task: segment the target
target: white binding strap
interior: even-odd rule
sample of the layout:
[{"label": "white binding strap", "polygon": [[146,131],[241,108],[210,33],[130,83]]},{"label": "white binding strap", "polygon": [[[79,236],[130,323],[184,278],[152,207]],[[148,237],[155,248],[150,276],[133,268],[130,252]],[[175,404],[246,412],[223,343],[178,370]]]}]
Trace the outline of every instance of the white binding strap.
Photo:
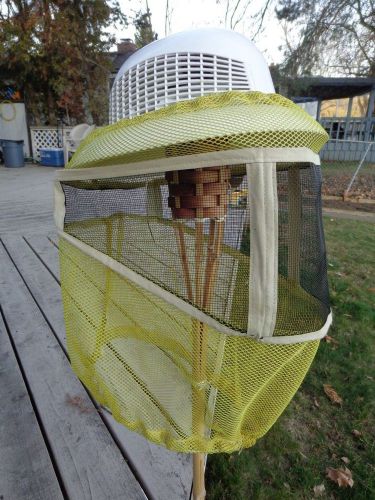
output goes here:
[{"label": "white binding strap", "polygon": [[244,164],[254,162],[259,162],[260,157],[265,162],[271,163],[278,162],[296,162],[313,163],[320,166],[319,156],[308,148],[304,147],[296,148],[247,148],[224,151],[220,151],[175,157],[164,158],[133,163],[74,169],[65,169],[56,172],[57,179],[61,181],[84,180],[109,178],[143,174],[195,168],[202,168],[210,166],[228,166],[238,164]]},{"label": "white binding strap", "polygon": [[65,202],[65,196],[60,182],[55,180],[54,185],[54,219],[56,226],[59,230],[63,231],[64,227],[65,211],[66,213]]},{"label": "white binding strap", "polygon": [[250,253],[249,286],[248,331],[248,335],[257,338],[267,338],[273,335],[276,321],[278,282],[278,221],[277,198],[276,163],[269,164],[262,162],[246,165],[248,184],[248,201],[250,209]]},{"label": "white binding strap", "polygon": [[332,323],[332,312],[330,312],[323,327],[320,330],[303,334],[298,335],[284,336],[279,336],[269,337],[261,340],[262,342],[270,344],[291,344],[300,343],[308,341],[320,340],[326,336],[329,329]]},{"label": "white binding strap", "polygon": [[[59,236],[77,248],[85,254],[94,259],[126,279],[131,281],[142,288],[152,293],[191,316],[224,334],[234,336],[246,336],[246,334],[232,329],[222,324],[213,318],[176,296],[136,273],[117,261],[63,231],[58,231]],[[255,339],[263,343],[282,344],[290,344],[299,343],[311,340],[317,340],[323,338],[327,333],[331,320],[331,315],[329,315],[326,324],[318,331],[300,335],[288,336],[267,337],[258,339]]]}]

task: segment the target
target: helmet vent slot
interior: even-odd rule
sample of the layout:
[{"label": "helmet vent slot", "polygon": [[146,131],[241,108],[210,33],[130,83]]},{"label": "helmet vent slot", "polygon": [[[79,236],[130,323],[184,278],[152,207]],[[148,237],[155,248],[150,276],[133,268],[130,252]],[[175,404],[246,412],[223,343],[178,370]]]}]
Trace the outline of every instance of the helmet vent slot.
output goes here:
[{"label": "helmet vent slot", "polygon": [[162,108],[177,101],[190,99],[204,95],[229,90],[240,90],[247,91],[251,90],[244,64],[240,61],[206,53],[180,52],[161,55],[145,60],[130,68],[114,83],[111,94],[110,113],[110,121],[113,123],[123,118],[130,118],[153,110]]}]

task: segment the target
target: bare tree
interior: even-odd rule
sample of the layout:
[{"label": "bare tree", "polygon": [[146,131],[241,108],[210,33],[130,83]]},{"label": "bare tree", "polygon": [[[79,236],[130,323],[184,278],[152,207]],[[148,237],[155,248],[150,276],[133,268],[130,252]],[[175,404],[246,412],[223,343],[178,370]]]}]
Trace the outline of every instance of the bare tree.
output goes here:
[{"label": "bare tree", "polygon": [[285,57],[284,70],[290,76],[322,73],[328,75],[375,76],[375,15],[374,0],[320,0],[313,2],[309,0],[280,0],[276,11],[279,19],[283,22],[286,35],[284,50]]},{"label": "bare tree", "polygon": [[169,0],[166,0],[165,15],[165,27],[164,25],[165,36],[166,36],[170,33],[171,29],[171,22],[173,11],[174,10],[173,7],[172,8]]},{"label": "bare tree", "polygon": [[[253,40],[262,32],[266,15],[274,2],[274,0],[264,0],[261,6],[259,8],[259,3],[251,0],[217,0],[216,4],[223,6],[224,10],[224,27],[235,30],[241,22],[249,33],[249,35]],[[255,6],[256,4],[256,11],[250,12],[251,8]]]}]

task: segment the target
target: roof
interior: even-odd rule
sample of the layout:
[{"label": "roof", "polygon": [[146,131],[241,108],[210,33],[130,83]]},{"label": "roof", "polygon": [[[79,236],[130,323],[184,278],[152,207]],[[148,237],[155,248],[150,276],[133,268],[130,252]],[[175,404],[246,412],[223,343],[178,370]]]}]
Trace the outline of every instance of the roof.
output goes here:
[{"label": "roof", "polygon": [[130,48],[127,52],[109,52],[108,54],[113,64],[112,71],[113,74],[117,74],[120,69],[124,63],[130,56],[134,54],[135,50]]},{"label": "roof", "polygon": [[369,92],[375,88],[375,77],[334,77],[330,78],[326,77],[303,77],[297,79],[295,84],[291,84],[291,93],[298,97],[305,96],[318,98],[322,100],[329,99],[333,99],[351,97],[364,94]]}]

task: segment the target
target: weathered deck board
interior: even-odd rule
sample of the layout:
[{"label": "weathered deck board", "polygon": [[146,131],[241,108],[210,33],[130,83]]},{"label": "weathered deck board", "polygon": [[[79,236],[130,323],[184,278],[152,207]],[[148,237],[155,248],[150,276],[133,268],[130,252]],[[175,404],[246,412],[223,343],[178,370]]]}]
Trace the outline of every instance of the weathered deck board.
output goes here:
[{"label": "weathered deck board", "polygon": [[[140,499],[147,498],[132,473],[86,392],[72,372],[66,357],[4,248],[0,243],[0,301],[6,321],[31,391],[58,470],[68,497],[73,500],[94,499]],[[23,239],[14,239],[18,251],[12,246],[12,250],[20,259],[22,248],[20,243]],[[44,294],[49,295],[49,289],[43,288]]]},{"label": "weathered deck board", "polygon": [[55,278],[56,280],[60,281],[60,270],[58,258],[58,249],[54,245],[54,241],[58,241],[54,233],[46,236],[41,236],[37,235],[29,236],[24,237],[31,250],[35,253],[45,266]]},{"label": "weathered deck board", "polygon": [[47,233],[54,230],[54,223],[52,215],[53,205],[53,185],[52,183],[56,173],[56,168],[38,166],[34,165],[28,165],[24,168],[5,168],[0,165],[0,234],[26,234]]},{"label": "weathered deck board", "polygon": [[62,500],[63,496],[41,431],[26,387],[4,323],[0,314],[0,454],[0,498],[23,500],[51,500]]},{"label": "weathered deck board", "polygon": [[141,436],[129,430],[125,427],[114,420],[110,414],[104,413],[106,421],[120,442],[124,444],[128,453],[129,460],[141,479],[143,484],[156,500],[188,500],[190,497],[192,481],[192,460],[190,454],[175,453],[148,441]]},{"label": "weathered deck board", "polygon": [[[11,325],[20,331],[16,335],[20,344],[22,338],[26,336],[28,344],[30,335],[37,338],[41,335],[50,337],[52,328],[59,339],[64,341],[65,331],[63,322],[58,319],[61,314],[61,305],[56,302],[52,307],[53,295],[47,302],[45,298],[58,293],[59,267],[57,250],[44,235],[48,234],[52,241],[57,244],[53,215],[52,184],[57,169],[30,165],[22,169],[8,169],[0,166],[0,237],[10,236],[19,238],[18,243],[23,250],[12,257],[19,263],[22,259],[22,255],[30,252],[39,262],[41,266],[35,265],[27,272],[27,266],[21,267],[25,272],[24,279],[35,297],[32,298],[24,283],[18,279],[7,288],[8,292],[2,291],[2,296],[7,304],[7,320],[11,316],[26,315],[31,306],[23,303],[23,296],[29,296],[38,322],[23,320],[21,328],[19,318]],[[141,437],[115,422],[105,410],[101,417],[116,442],[119,460],[128,457],[131,467],[148,496],[155,500],[186,500],[191,486],[191,470],[190,457],[186,455],[178,455],[150,443]],[[127,479],[126,473],[117,474],[120,485],[118,490],[122,489],[121,499],[133,500],[127,489],[122,487],[122,481]],[[43,357],[48,357],[50,351],[63,352],[56,342],[50,350],[43,349],[40,354],[40,363]],[[55,282],[52,288],[48,288],[53,281],[36,279],[38,272],[45,276],[49,274]],[[115,497],[110,487],[102,496],[102,500],[111,500]],[[48,393],[43,384],[38,385],[34,383],[33,394],[45,390],[45,398]],[[16,295],[17,307],[14,300],[14,288],[21,286],[22,293]],[[61,444],[61,433],[57,431],[57,441],[55,451]],[[46,359],[47,368],[51,370],[53,362]],[[97,436],[93,433],[93,440],[101,440],[101,435]],[[23,235],[28,242],[25,248],[22,242]],[[48,319],[49,326],[42,318],[43,313]],[[0,472],[2,465],[2,455],[0,447]],[[77,498],[80,493],[79,488],[76,493],[71,498]],[[102,465],[99,459],[97,467],[103,470]],[[36,306],[36,296],[42,301]],[[26,348],[22,346],[22,351],[26,357]],[[75,454],[69,460],[74,464]],[[4,265],[0,258],[0,269]],[[108,480],[113,477],[114,473],[108,476]],[[60,382],[63,388],[64,377]],[[12,299],[10,308],[8,298]],[[119,467],[115,466],[114,471],[118,471]],[[37,495],[34,500],[40,500]],[[12,496],[11,500],[18,500]],[[52,434],[51,439],[56,439]]]},{"label": "weathered deck board", "polygon": [[[176,500],[185,500],[189,498],[190,494],[192,475],[191,456],[184,454],[176,454],[151,443],[117,423],[107,412],[103,412],[103,418],[119,442],[132,467],[136,472],[149,496],[158,500],[169,498]],[[45,237],[28,237],[24,240],[19,237],[10,236],[2,238],[5,244],[35,299],[53,328],[60,342],[65,346],[65,329],[60,298],[60,288],[56,280],[59,274],[57,248]]]}]

